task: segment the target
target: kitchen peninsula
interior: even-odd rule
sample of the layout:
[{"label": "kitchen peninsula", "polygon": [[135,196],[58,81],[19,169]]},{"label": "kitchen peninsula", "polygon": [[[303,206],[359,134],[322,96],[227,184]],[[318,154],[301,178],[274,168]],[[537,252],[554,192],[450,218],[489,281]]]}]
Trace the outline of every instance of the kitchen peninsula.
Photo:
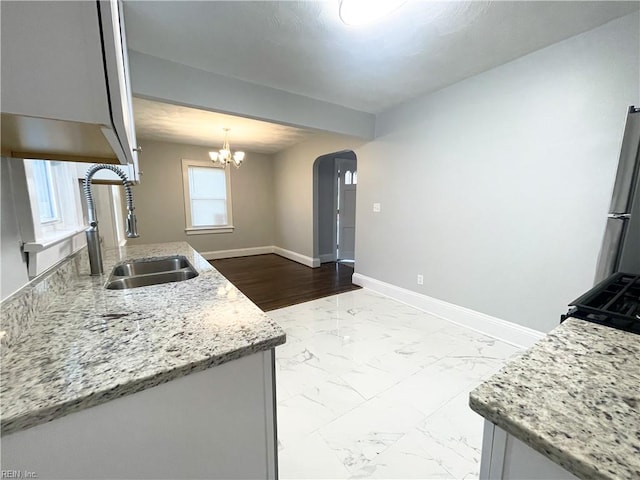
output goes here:
[{"label": "kitchen peninsula", "polygon": [[470,407],[486,419],[480,478],[576,479],[628,480],[640,478],[640,335],[623,331],[570,317],[519,358],[470,393]]},{"label": "kitchen peninsula", "polygon": [[[85,250],[69,258],[55,271],[35,280],[2,303],[2,329],[7,332],[2,349],[2,469],[34,472],[41,478],[276,478],[276,451],[274,385],[274,348],[286,341],[284,331],[252,303],[185,242],[119,248],[104,251],[105,276],[91,277]],[[112,266],[129,259],[184,255],[199,274],[190,280],[122,290],[108,290],[103,287]]]}]

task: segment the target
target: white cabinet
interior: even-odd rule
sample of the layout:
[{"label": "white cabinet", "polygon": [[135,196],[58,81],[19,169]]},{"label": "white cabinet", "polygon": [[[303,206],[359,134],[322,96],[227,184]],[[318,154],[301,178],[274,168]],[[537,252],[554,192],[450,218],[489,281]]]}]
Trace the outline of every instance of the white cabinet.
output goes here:
[{"label": "white cabinet", "polygon": [[270,350],[251,355],[199,372],[65,416],[56,420],[2,437],[2,471],[32,472],[40,479],[54,478],[81,479],[187,479],[196,478],[219,479],[256,479],[273,480],[277,478],[274,384],[274,351]]},{"label": "white cabinet", "polygon": [[557,464],[489,421],[485,419],[481,461],[480,480],[496,480],[509,479],[518,480],[522,479],[535,480],[579,480],[578,478]]},{"label": "white cabinet", "polygon": [[1,18],[2,68],[1,72],[2,154],[11,157],[78,161],[92,163],[117,163],[130,166],[133,182],[138,180],[137,151],[128,68],[128,63],[121,3],[116,0],[75,2],[54,1],[46,2],[1,2]]}]

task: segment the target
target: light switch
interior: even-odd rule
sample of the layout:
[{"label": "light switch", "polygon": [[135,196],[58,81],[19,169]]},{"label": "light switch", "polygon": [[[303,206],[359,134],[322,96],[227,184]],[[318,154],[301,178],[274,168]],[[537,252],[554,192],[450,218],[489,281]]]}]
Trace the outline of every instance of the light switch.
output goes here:
[{"label": "light switch", "polygon": [[373,212],[378,213],[381,211],[381,204],[379,203],[373,203]]}]

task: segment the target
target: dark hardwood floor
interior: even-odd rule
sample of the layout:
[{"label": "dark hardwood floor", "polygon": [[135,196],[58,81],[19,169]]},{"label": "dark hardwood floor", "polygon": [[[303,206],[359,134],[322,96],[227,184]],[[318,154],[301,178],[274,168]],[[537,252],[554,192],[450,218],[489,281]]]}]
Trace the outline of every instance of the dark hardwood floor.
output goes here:
[{"label": "dark hardwood floor", "polygon": [[259,307],[265,312],[331,295],[361,288],[351,283],[351,277],[354,271],[352,266],[340,263],[326,263],[317,268],[308,267],[274,254],[267,254],[254,256],[215,260],[209,262]]}]

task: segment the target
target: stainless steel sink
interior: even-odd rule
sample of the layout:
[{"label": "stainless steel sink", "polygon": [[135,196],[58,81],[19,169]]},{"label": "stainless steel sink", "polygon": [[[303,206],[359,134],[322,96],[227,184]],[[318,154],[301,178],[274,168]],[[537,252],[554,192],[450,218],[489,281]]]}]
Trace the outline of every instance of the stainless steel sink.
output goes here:
[{"label": "stainless steel sink", "polygon": [[136,260],[122,263],[114,267],[107,283],[106,289],[126,289],[187,280],[198,276],[198,273],[190,263],[185,256],[173,256],[169,257],[164,257]]},{"label": "stainless steel sink", "polygon": [[158,258],[125,262],[114,267],[111,275],[118,276],[133,276],[163,272],[173,272],[190,266],[185,256],[174,256],[172,257]]}]

